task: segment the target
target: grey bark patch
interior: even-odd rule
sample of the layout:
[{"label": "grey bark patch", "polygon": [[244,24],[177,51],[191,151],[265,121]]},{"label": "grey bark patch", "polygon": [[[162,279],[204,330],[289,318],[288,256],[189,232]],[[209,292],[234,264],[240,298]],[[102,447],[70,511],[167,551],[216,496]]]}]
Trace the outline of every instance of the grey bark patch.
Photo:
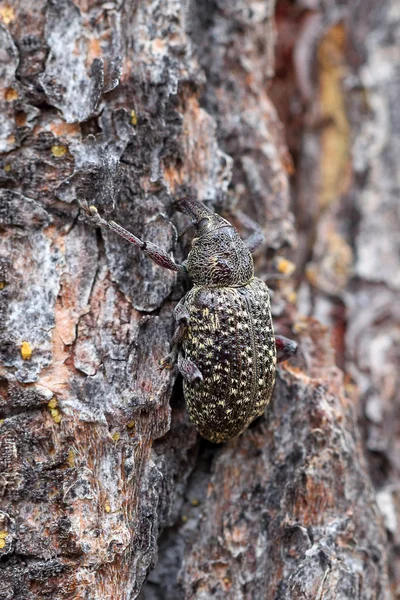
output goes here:
[{"label": "grey bark patch", "polygon": [[[1,216],[2,223],[12,227],[8,236],[2,236],[0,242],[0,259],[2,266],[2,274],[3,288],[0,292],[0,309],[2,330],[0,334],[0,358],[4,366],[15,368],[15,376],[17,380],[26,383],[37,381],[41,369],[49,365],[51,361],[51,330],[54,326],[54,307],[59,288],[60,271],[63,259],[59,249],[55,247],[41,229],[50,224],[50,218],[42,207],[35,201],[15,192],[3,191],[0,196]],[[32,355],[28,360],[24,360],[21,354],[22,342],[28,342],[32,349]]]},{"label": "grey bark patch", "polygon": [[[171,292],[176,278],[175,274],[154,264],[136,248],[117,236],[112,232],[105,232],[105,240],[106,252],[110,267],[112,277],[118,284],[123,292],[132,299],[132,304],[136,310],[150,312],[158,308]],[[151,241],[165,249],[170,249],[176,234],[173,224],[163,215],[159,214],[150,219],[145,225],[141,234],[141,239]]]},{"label": "grey bark patch", "polygon": [[7,28],[0,22],[0,80],[4,86],[10,85],[14,82],[16,70],[19,62],[18,51]]},{"label": "grey bark patch", "polygon": [[51,218],[44,208],[34,200],[14,191],[6,190],[0,190],[0,226],[9,226],[18,228],[19,232],[26,235],[31,228],[44,227],[50,224]]},{"label": "grey bark patch", "polygon": [[103,49],[105,55],[107,53],[107,60],[105,66],[105,76],[103,93],[108,92],[116,88],[119,82],[121,76],[123,63],[121,37],[121,13],[111,9],[107,11],[107,17],[110,26],[109,39],[109,45]]},{"label": "grey bark patch", "polygon": [[130,139],[134,136],[134,132],[129,122],[129,115],[127,111],[121,109],[113,112],[105,110],[100,121],[104,132],[96,136],[90,135],[82,142],[75,142],[68,147],[75,161],[75,169],[73,174],[62,182],[57,189],[57,197],[66,202],[71,203],[77,198],[87,201],[88,205],[94,204],[102,209],[113,210],[123,177],[120,159]]},{"label": "grey bark patch", "polygon": [[38,109],[20,100],[21,89],[16,77],[16,73],[19,62],[19,56],[18,51],[9,32],[0,21],[0,153],[4,153],[9,152],[20,146],[22,141],[33,128],[39,113]]},{"label": "grey bark patch", "polygon": [[7,379],[0,378],[0,418],[3,419],[19,415],[39,408],[48,402],[49,398],[40,391],[42,390],[22,386],[13,378],[12,374],[8,374]]},{"label": "grey bark patch", "polygon": [[[58,269],[61,259],[58,249],[50,249],[51,243],[40,231],[27,238],[12,241],[12,248],[9,240],[5,240],[1,245],[0,252],[10,255],[18,254],[25,257],[32,252],[34,246],[35,256],[31,255],[30,259],[24,259],[24,265],[16,258],[14,262],[14,270],[11,284],[4,289],[4,296],[12,294],[14,301],[8,307],[5,323],[10,335],[5,339],[0,352],[5,366],[16,368],[16,376],[18,380],[25,383],[37,381],[41,369],[49,365],[51,361],[51,331],[54,326],[54,306],[59,286],[59,273]],[[23,360],[20,350],[24,341],[28,342],[32,349],[32,357],[28,360]],[[29,274],[24,270],[29,266]],[[23,287],[20,281],[24,281]]]},{"label": "grey bark patch", "polygon": [[71,0],[53,0],[48,6],[46,17],[45,37],[50,48],[50,52],[46,64],[46,69],[39,79],[50,103],[58,108],[68,123],[86,121],[96,108],[102,92],[104,83],[104,63],[102,59],[95,58],[88,67],[88,45],[90,41],[86,36],[80,12]]},{"label": "grey bark patch", "polygon": [[233,158],[231,194],[240,207],[263,227],[267,243],[273,249],[295,244],[295,232],[290,218],[288,178],[283,169],[282,152],[283,144],[281,138],[279,122],[266,94],[268,79],[273,73],[274,34],[273,10],[275,2],[258,2],[250,8],[249,3],[243,0],[230,3],[211,2],[206,0],[188,2],[188,28],[190,36],[207,79],[202,98],[202,106],[215,118],[218,128],[218,139],[221,149]]}]

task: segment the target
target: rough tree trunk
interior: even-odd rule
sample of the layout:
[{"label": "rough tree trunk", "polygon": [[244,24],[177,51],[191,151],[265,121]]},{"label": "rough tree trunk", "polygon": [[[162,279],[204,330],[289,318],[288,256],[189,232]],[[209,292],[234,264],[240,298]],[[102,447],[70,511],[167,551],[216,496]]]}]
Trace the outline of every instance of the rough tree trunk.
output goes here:
[{"label": "rough tree trunk", "polygon": [[[400,92],[395,42],[399,16],[396,2],[278,2],[278,74],[274,81],[275,7],[274,0],[150,0],[96,3],[67,0],[0,0],[0,330],[0,494],[0,600],[205,599],[390,599],[386,549],[394,558],[399,540],[396,512],[400,506],[396,417],[394,356],[396,347],[394,295],[400,285],[395,271],[396,235],[396,100]],[[159,372],[157,362],[167,353],[173,329],[172,310],[189,283],[157,267],[112,233],[100,232],[80,219],[76,197],[95,205],[141,237],[173,250],[179,260],[189,246],[175,235],[187,223],[171,209],[174,195],[188,190],[234,219],[239,209],[257,219],[265,229],[267,244],[256,260],[257,274],[271,281],[276,329],[284,335],[292,330],[301,344],[297,360],[279,369],[273,403],[264,417],[234,442],[218,447],[200,440],[185,411],[180,383],[171,372]],[[296,234],[289,202],[289,178],[293,170],[294,211],[298,222],[297,278],[280,278],[292,265],[274,253],[296,248]],[[337,365],[327,329],[315,319],[300,317],[296,309],[296,285],[301,309],[334,326]],[[395,599],[400,567],[393,559],[391,587]],[[365,441],[359,436],[357,418],[365,408]],[[368,470],[378,488],[378,503],[390,534],[389,543]],[[371,452],[386,464],[373,462]]]}]

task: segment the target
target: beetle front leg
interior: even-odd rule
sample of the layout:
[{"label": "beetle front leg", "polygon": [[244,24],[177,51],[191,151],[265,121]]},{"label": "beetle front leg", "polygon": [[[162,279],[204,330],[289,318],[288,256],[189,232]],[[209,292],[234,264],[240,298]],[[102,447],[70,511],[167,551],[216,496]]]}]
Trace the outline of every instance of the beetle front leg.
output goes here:
[{"label": "beetle front leg", "polygon": [[288,359],[296,353],[297,351],[298,344],[294,341],[282,336],[277,335],[275,339],[276,343],[277,359],[277,363],[282,362]]},{"label": "beetle front leg", "polygon": [[108,221],[101,217],[96,207],[95,206],[85,207],[82,203],[80,204],[94,224],[104,228],[108,228],[112,230],[132,244],[140,248],[143,253],[150,258],[153,262],[162,267],[173,271],[182,272],[186,271],[185,267],[174,262],[174,260],[163,250],[151,242],[149,241],[143,241],[113,221]]}]

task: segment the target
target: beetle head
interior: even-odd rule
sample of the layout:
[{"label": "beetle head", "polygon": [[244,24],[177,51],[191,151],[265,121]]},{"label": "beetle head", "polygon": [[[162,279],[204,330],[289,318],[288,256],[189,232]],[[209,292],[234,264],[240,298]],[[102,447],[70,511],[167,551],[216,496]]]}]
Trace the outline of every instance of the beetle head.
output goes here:
[{"label": "beetle head", "polygon": [[186,268],[195,285],[206,285],[214,287],[239,286],[248,283],[253,276],[253,261],[249,250],[238,234],[235,228],[221,216],[214,213],[204,205],[196,200],[184,198],[176,202],[177,210],[189,215],[192,219],[196,227],[196,235],[192,242],[192,247],[186,262]]}]

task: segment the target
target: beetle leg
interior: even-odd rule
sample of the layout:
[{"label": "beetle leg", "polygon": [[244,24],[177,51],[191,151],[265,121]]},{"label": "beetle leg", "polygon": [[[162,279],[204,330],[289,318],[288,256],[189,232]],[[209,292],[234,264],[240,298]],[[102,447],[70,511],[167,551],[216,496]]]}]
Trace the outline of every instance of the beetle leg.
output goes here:
[{"label": "beetle leg", "polygon": [[175,345],[169,354],[159,361],[159,366],[160,370],[165,370],[163,369],[169,370],[173,368],[176,362],[178,354],[178,349]]},{"label": "beetle leg", "polygon": [[178,355],[178,368],[183,377],[187,382],[192,384],[195,386],[203,381],[203,377],[200,371],[194,362],[188,359],[184,358],[180,352]]},{"label": "beetle leg", "polygon": [[161,360],[160,359],[159,365],[161,369],[171,369],[176,362],[178,356],[178,352],[182,342],[186,334],[187,328],[187,322],[181,322],[176,329],[173,336],[171,344],[171,350],[169,354]]},{"label": "beetle leg", "polygon": [[183,297],[178,303],[175,307],[173,313],[174,313],[174,317],[179,326],[179,324],[181,324],[185,323],[187,325],[189,322],[190,315],[184,302],[185,301],[185,297]]},{"label": "beetle leg", "polygon": [[196,223],[194,222],[190,222],[189,224],[184,227],[182,231],[178,232],[178,237],[179,241],[183,236],[189,232],[192,233],[195,231]]},{"label": "beetle leg", "polygon": [[255,252],[257,249],[263,245],[265,241],[265,237],[262,231],[260,230],[258,231],[254,231],[245,241],[245,243],[251,253]]},{"label": "beetle leg", "polygon": [[176,362],[178,355],[178,351],[185,337],[189,320],[189,313],[184,303],[184,298],[182,298],[174,309],[174,316],[178,326],[175,331],[171,343],[171,351],[167,356],[160,361],[159,365],[161,369],[171,369]]},{"label": "beetle leg", "polygon": [[186,271],[185,267],[174,262],[174,260],[163,250],[151,242],[149,241],[143,241],[113,221],[108,221],[101,217],[94,205],[87,208],[82,204],[81,205],[84,209],[93,223],[101,227],[108,228],[112,230],[125,239],[134,245],[140,248],[142,252],[158,265],[164,268],[174,271]]},{"label": "beetle leg", "polygon": [[265,238],[264,234],[260,225],[243,212],[239,210],[235,212],[235,216],[238,222],[246,229],[251,232],[249,236],[245,241],[245,243],[250,251],[252,253],[265,243]]},{"label": "beetle leg", "polygon": [[276,343],[277,357],[277,361],[278,363],[286,360],[296,353],[298,346],[296,342],[285,337],[277,335],[275,339]]}]

